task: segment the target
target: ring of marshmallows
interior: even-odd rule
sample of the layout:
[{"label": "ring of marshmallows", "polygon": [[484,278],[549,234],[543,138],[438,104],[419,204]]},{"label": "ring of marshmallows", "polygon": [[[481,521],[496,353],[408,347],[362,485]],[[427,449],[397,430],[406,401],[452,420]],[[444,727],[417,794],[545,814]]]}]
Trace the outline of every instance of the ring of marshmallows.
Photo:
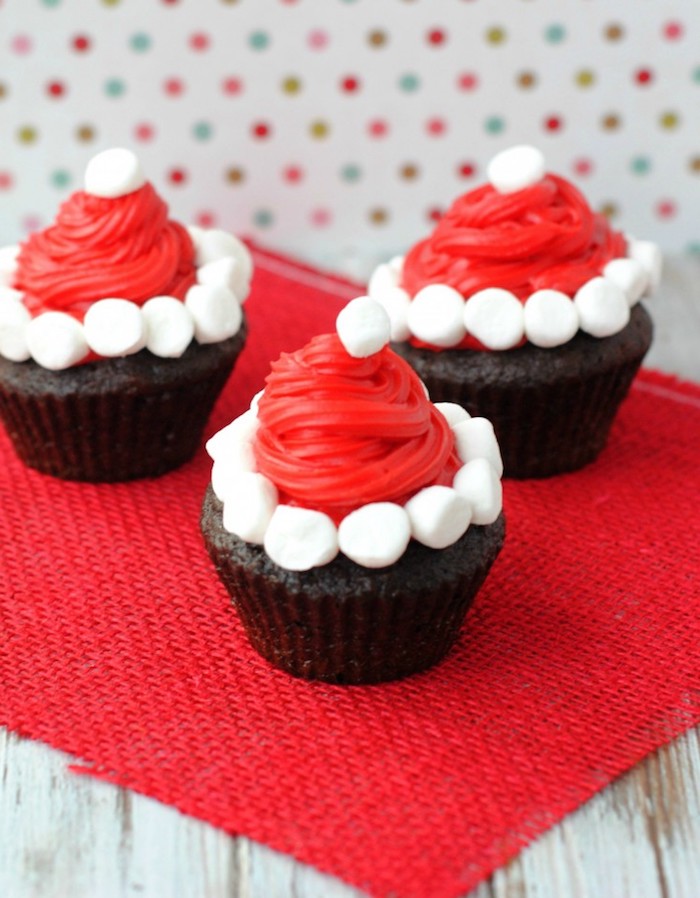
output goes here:
[{"label": "ring of marshmallows", "polygon": [[[208,440],[206,448],[213,461],[212,488],[223,505],[223,528],[249,543],[262,545],[273,562],[288,570],[303,571],[330,563],[340,551],[363,568],[383,568],[396,562],[404,553],[411,538],[430,548],[443,549],[460,539],[471,525],[493,524],[501,512],[503,463],[492,425],[483,417],[472,417],[460,406],[453,403],[434,403],[454,432],[456,450],[462,463],[451,486],[427,486],[416,493],[403,505],[390,502],[369,503],[348,514],[337,527],[330,517],[317,510],[280,504],[277,489],[270,479],[257,471],[252,444],[258,427],[257,408],[262,391],[255,396],[248,410]],[[390,321],[381,306],[367,296],[352,300],[339,314],[336,325],[339,338],[350,355],[361,359],[381,350],[390,339]]]},{"label": "ring of marshmallows", "polygon": [[[23,293],[10,287],[17,267],[18,246],[0,247],[0,355],[16,363],[31,359],[48,370],[62,370],[80,363],[91,351],[105,358],[129,356],[145,348],[161,358],[180,358],[193,339],[202,344],[219,342],[234,336],[243,324],[242,305],[248,296],[253,267],[251,255],[246,246],[234,236],[222,230],[190,227],[188,231],[195,247],[196,284],[189,289],[184,301],[172,296],[155,296],[141,306],[124,298],[105,297],[92,304],[81,322],[65,312],[49,311],[32,317],[22,301]],[[136,191],[146,183],[139,161],[132,151],[116,148],[95,155],[86,168],[84,183],[86,192],[104,198],[116,198]]]},{"label": "ring of marshmallows", "polygon": [[[383,306],[391,320],[391,341],[404,342],[412,337],[441,348],[456,347],[469,334],[491,350],[509,350],[525,340],[539,347],[550,348],[569,342],[579,330],[598,338],[610,336],[622,330],[630,321],[630,310],[643,296],[657,287],[661,274],[661,252],[654,243],[627,237],[627,256],[614,259],[606,264],[601,274],[582,285],[573,298],[558,290],[544,289],[533,292],[524,303],[509,291],[496,286],[478,291],[465,299],[455,288],[444,284],[430,284],[411,297],[400,285],[404,257],[397,257],[375,269],[368,284],[368,294]],[[546,175],[544,155],[532,146],[516,146],[502,152],[491,160],[487,172],[490,183],[500,193],[507,194],[537,183]]]}]

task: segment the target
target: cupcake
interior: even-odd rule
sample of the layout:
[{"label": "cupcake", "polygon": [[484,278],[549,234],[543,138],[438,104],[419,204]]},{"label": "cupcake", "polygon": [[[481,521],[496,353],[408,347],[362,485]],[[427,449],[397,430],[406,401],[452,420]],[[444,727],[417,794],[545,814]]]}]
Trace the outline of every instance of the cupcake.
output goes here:
[{"label": "cupcake", "polygon": [[351,684],[393,680],[421,671],[442,660],[456,639],[466,613],[503,543],[504,521],[501,511],[501,458],[491,424],[451,403],[433,404],[412,368],[389,348],[389,319],[379,305],[365,296],[352,301],[338,316],[337,333],[317,336],[304,347],[273,362],[264,390],[252,401],[250,409],[210,439],[206,447],[214,462],[200,521],[205,544],[253,647],[273,665],[299,677]]},{"label": "cupcake", "polygon": [[488,183],[457,198],[429,235],[406,254],[376,268],[367,290],[389,313],[395,348],[413,367],[426,384],[433,399],[460,403],[472,413],[486,414],[493,423],[503,454],[506,477],[542,477],[577,469],[594,460],[604,446],[615,415],[651,342],[652,324],[639,299],[658,285],[661,266],[660,250],[650,242],[631,239],[613,230],[603,216],[593,213],[580,192],[564,178],[545,172],[544,158],[537,149],[521,145],[498,154],[488,166]]},{"label": "cupcake", "polygon": [[75,192],[61,205],[54,224],[15,247],[0,248],[0,417],[20,458],[29,466],[60,478],[89,481],[119,481],[162,474],[188,461],[197,447],[210,412],[245,342],[245,323],[241,305],[247,296],[252,269],[250,253],[240,241],[224,231],[186,228],[168,218],[168,208],[144,176],[136,155],[125,149],[112,149],[95,156],[87,166],[83,190]]}]

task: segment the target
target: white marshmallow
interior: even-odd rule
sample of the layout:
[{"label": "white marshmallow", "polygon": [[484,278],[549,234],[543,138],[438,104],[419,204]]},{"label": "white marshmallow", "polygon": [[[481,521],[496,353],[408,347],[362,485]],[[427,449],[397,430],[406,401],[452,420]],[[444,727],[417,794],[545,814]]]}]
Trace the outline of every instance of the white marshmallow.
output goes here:
[{"label": "white marshmallow", "polygon": [[201,344],[219,342],[235,335],[241,328],[243,317],[240,304],[233,293],[223,286],[195,285],[187,291],[185,306],[193,317],[196,340]]},{"label": "white marshmallow", "polygon": [[106,357],[121,357],[136,353],[145,347],[147,338],[146,323],[139,307],[131,301],[118,298],[105,298],[94,303],[86,312],[83,325],[86,339],[90,348],[99,355]]},{"label": "white marshmallow", "polygon": [[223,520],[224,528],[247,542],[261,545],[264,541],[266,531],[278,503],[278,491],[272,482],[262,474],[252,472],[240,473],[229,483],[229,491],[224,499]]},{"label": "white marshmallow", "polygon": [[193,225],[188,225],[186,229],[189,235],[195,250],[195,256],[196,258],[205,230],[205,229],[199,226]]},{"label": "white marshmallow", "polygon": [[628,256],[641,264],[649,276],[649,291],[655,290],[658,286],[661,278],[663,261],[662,255],[658,245],[650,241],[631,239],[628,244]]},{"label": "white marshmallow", "polygon": [[12,283],[17,267],[17,259],[20,249],[19,245],[11,245],[0,247],[0,285],[4,285],[8,286]]},{"label": "white marshmallow", "polygon": [[507,350],[517,345],[524,337],[524,315],[522,303],[509,291],[499,288],[487,288],[474,294],[467,300],[464,310],[464,322],[467,332],[471,334],[490,350]]},{"label": "white marshmallow", "polygon": [[201,284],[225,287],[233,292],[239,302],[243,303],[248,296],[250,291],[249,281],[246,277],[243,265],[239,259],[228,256],[206,264],[197,269],[197,281]]},{"label": "white marshmallow", "polygon": [[391,258],[387,264],[397,277],[400,280],[403,270],[405,256],[398,255]]},{"label": "white marshmallow", "polygon": [[380,294],[371,297],[379,302],[388,314],[390,321],[390,339],[395,342],[404,342],[408,340],[411,333],[408,324],[408,315],[411,304],[409,294],[403,289],[399,287],[389,287]]},{"label": "white marshmallow", "polygon": [[250,411],[257,415],[258,406],[261,399],[264,393],[264,389],[262,389],[256,393],[251,400],[249,407]]},{"label": "white marshmallow", "polygon": [[248,249],[238,238],[226,231],[218,229],[209,229],[198,231],[190,231],[196,250],[196,265],[200,267],[212,262],[228,257],[236,259],[241,267],[245,280],[249,281],[252,277],[253,265],[252,257]]},{"label": "white marshmallow", "polygon": [[453,427],[457,424],[463,421],[469,420],[471,416],[463,407],[456,403],[446,402],[436,402],[434,404],[436,409],[439,410],[450,426]]},{"label": "white marshmallow", "polygon": [[264,541],[265,550],[273,562],[286,569],[294,571],[302,571],[330,563],[336,556],[339,550],[337,530],[332,520],[324,513],[308,509],[285,505],[278,505],[267,528]]},{"label": "white marshmallow", "polygon": [[649,284],[649,275],[641,263],[635,259],[627,258],[616,258],[607,263],[603,270],[603,276],[617,285],[623,290],[631,307],[635,305],[643,295]]},{"label": "white marshmallow", "polygon": [[580,327],[583,331],[597,338],[608,337],[622,330],[629,322],[630,310],[626,295],[620,287],[604,277],[596,277],[584,284],[577,292],[573,299],[579,315]]},{"label": "white marshmallow", "polygon": [[572,339],[579,328],[579,315],[572,299],[562,292],[549,289],[542,289],[531,294],[524,306],[524,328],[527,339],[533,344],[542,348],[549,348],[562,345]]},{"label": "white marshmallow", "polygon": [[487,525],[493,523],[498,517],[502,509],[502,483],[490,462],[484,458],[476,458],[462,467],[455,476],[453,483],[453,488],[468,501],[472,510],[472,524],[479,525]]},{"label": "white marshmallow", "polygon": [[458,291],[447,285],[433,284],[423,288],[414,296],[408,311],[408,325],[414,336],[427,343],[444,348],[453,347],[460,343],[466,334],[464,323],[464,299]]},{"label": "white marshmallow", "polygon": [[20,302],[10,300],[0,304],[0,356],[15,362],[21,362],[30,358],[30,352],[27,345],[26,332],[31,317],[25,306]]},{"label": "white marshmallow", "polygon": [[484,417],[473,417],[467,421],[459,423],[453,427],[457,453],[461,461],[465,464],[477,458],[483,458],[489,461],[492,465],[499,477],[503,475],[503,464],[499,446],[491,422]]},{"label": "white marshmallow", "polygon": [[392,290],[398,286],[398,273],[388,264],[384,263],[375,268],[370,277],[367,290],[369,296],[377,301],[382,302],[382,295],[387,291]]},{"label": "white marshmallow", "polygon": [[521,145],[509,148],[496,155],[489,163],[487,169],[487,177],[492,186],[500,193],[505,194],[517,191],[537,183],[545,176],[545,158],[541,151],[533,146]]},{"label": "white marshmallow", "polygon": [[411,523],[411,532],[414,539],[426,546],[436,549],[443,549],[457,541],[467,531],[471,518],[471,508],[469,502],[452,488],[437,485],[427,487],[418,492],[406,503],[405,508]]},{"label": "white marshmallow", "polygon": [[341,342],[350,355],[357,358],[365,358],[378,352],[389,342],[391,331],[389,316],[379,303],[367,296],[361,296],[349,302],[341,311],[336,319],[336,329]]},{"label": "white marshmallow", "polygon": [[112,148],[99,153],[90,160],[85,170],[84,183],[84,188],[86,192],[95,196],[106,198],[117,198],[131,193],[141,188],[147,182],[137,156],[130,150],[122,148]]},{"label": "white marshmallow", "polygon": [[158,296],[152,298],[145,303],[141,310],[146,326],[146,348],[156,356],[164,358],[180,358],[194,337],[194,323],[190,313],[181,300],[171,296]]},{"label": "white marshmallow", "polygon": [[1,305],[7,302],[14,303],[21,301],[24,295],[22,291],[14,289],[8,286],[0,286],[0,305]]},{"label": "white marshmallow", "polygon": [[39,365],[50,370],[61,370],[71,367],[85,358],[89,351],[83,327],[74,317],[61,312],[46,312],[32,319],[27,326],[26,331],[27,346],[32,357]]},{"label": "white marshmallow", "polygon": [[411,537],[411,527],[409,517],[404,508],[397,504],[386,502],[379,502],[366,505],[352,512],[341,521],[338,530],[339,548],[346,556],[359,565],[369,568],[383,568],[396,562],[404,553]]},{"label": "white marshmallow", "polygon": [[[259,426],[259,421],[254,410],[249,409],[216,433],[206,442],[205,448],[210,457],[215,461],[225,461],[233,454],[237,454],[239,445],[246,443],[252,444]],[[254,470],[254,468],[247,467],[243,470]]]}]

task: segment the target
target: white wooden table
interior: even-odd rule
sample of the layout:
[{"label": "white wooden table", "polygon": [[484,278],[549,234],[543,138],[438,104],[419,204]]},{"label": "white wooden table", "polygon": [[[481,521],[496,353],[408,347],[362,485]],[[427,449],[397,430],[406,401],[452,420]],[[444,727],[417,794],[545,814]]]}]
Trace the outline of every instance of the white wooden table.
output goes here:
[{"label": "white wooden table", "polygon": [[[113,786],[66,772],[70,757],[0,730],[0,898],[345,898],[359,898],[359,891],[245,838],[233,838],[154,801]],[[652,755],[550,831],[471,894],[468,898],[698,898],[700,894],[700,727]],[[651,309],[656,325],[655,343],[645,364],[700,382],[700,259],[676,259],[669,264],[664,284]]]}]

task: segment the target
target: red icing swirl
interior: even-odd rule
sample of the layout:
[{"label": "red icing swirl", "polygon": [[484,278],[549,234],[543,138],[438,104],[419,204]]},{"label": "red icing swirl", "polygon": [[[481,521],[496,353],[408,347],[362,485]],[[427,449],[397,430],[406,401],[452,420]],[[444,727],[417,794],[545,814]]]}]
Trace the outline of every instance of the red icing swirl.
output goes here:
[{"label": "red icing swirl", "polygon": [[412,295],[428,284],[439,283],[451,286],[467,297],[482,289],[496,287],[509,290],[524,302],[536,289],[555,289],[572,296],[587,281],[599,275],[607,261],[625,255],[626,244],[623,235],[612,230],[602,215],[593,213],[582,194],[572,184],[557,176],[549,174],[536,184],[509,194],[501,194],[490,185],[484,185],[458,198],[437,225],[431,236],[415,245],[405,258],[401,285]]},{"label": "red icing swirl", "polygon": [[33,315],[52,310],[66,312],[81,320],[91,304],[104,297],[121,297],[140,305],[155,295],[169,295],[184,299],[186,292],[195,282],[194,247],[186,229],[181,225],[168,219],[168,207],[149,183],[135,192],[113,199],[103,198],[81,191],[75,193],[60,207],[55,224],[30,236],[20,249],[14,286],[25,293],[24,303]]},{"label": "red icing swirl", "polygon": [[281,502],[323,511],[337,523],[351,511],[367,503],[386,501],[402,504],[419,489],[432,484],[450,485],[461,464],[455,450],[454,437],[443,415],[427,399],[422,384],[410,367],[387,347],[363,360],[349,356],[335,333],[315,337],[308,345],[292,354],[284,354],[272,365],[258,409],[259,426],[253,447],[259,471],[277,485]]}]

